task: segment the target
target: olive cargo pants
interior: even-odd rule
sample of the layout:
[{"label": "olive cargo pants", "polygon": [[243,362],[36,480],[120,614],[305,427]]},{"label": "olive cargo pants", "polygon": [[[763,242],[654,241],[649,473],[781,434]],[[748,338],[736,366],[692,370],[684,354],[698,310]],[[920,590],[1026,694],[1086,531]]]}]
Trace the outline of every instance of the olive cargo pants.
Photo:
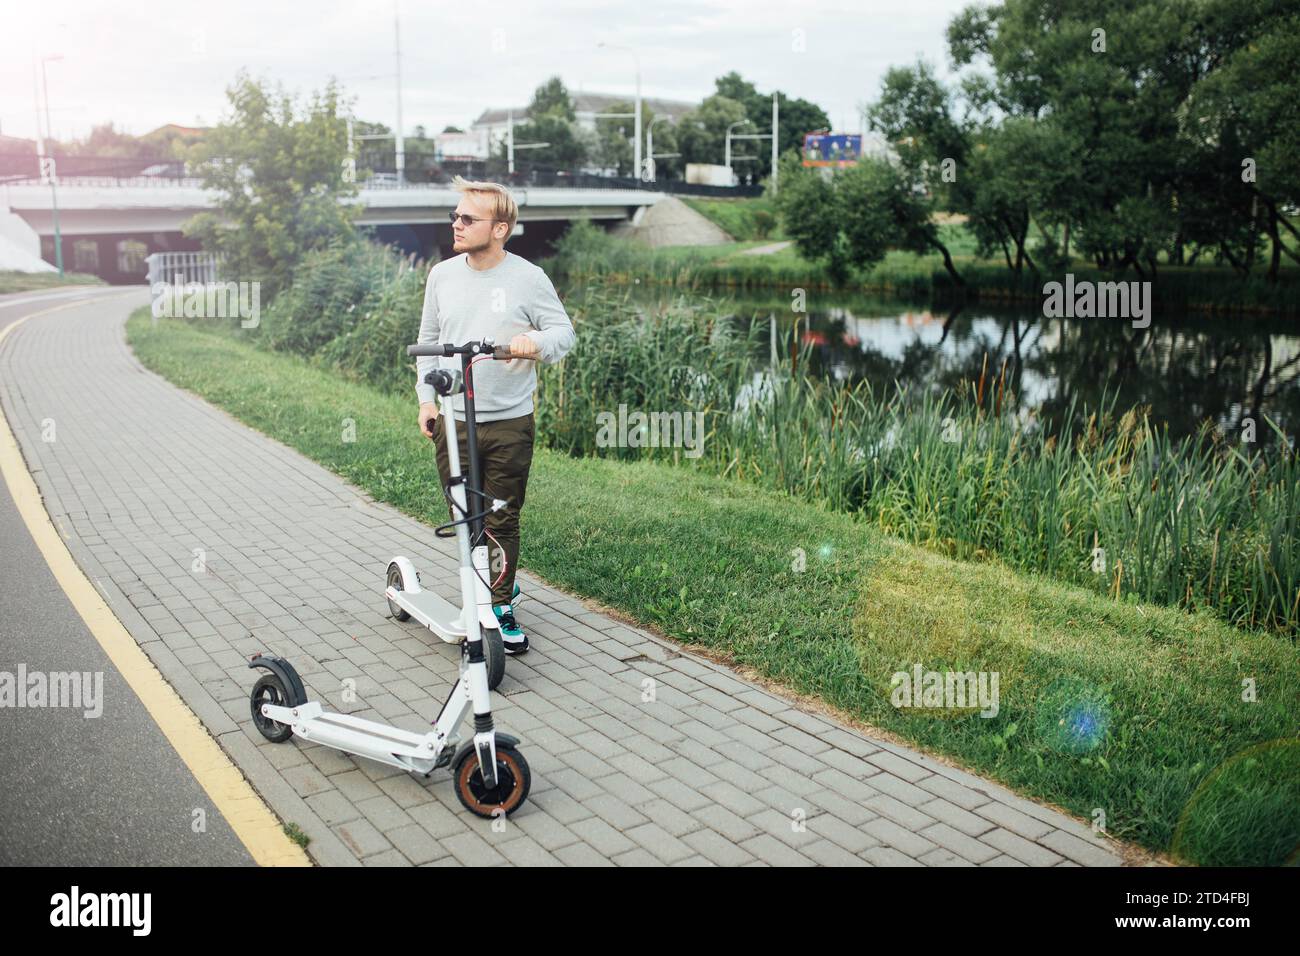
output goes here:
[{"label": "olive cargo pants", "polygon": [[[507,501],[507,506],[484,517],[487,530],[499,543],[506,562],[505,574],[493,589],[493,605],[510,604],[520,548],[519,521],[533,454],[535,431],[534,413],[525,416],[477,423],[477,437],[480,477],[485,495]],[[432,428],[437,454],[437,463],[442,487],[447,488],[450,472],[443,418],[440,413]],[[456,427],[462,475],[469,476],[469,464],[465,424],[457,420]],[[501,556],[489,538],[489,584],[501,576]],[[467,496],[467,506],[472,515],[488,506]],[[453,514],[449,503],[448,510],[454,520],[461,516]]]}]

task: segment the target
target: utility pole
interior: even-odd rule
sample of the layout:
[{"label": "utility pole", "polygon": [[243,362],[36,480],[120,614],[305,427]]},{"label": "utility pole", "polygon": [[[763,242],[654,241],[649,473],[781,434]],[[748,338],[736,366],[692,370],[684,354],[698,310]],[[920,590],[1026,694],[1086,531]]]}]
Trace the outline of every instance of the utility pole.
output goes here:
[{"label": "utility pole", "polygon": [[46,61],[62,59],[61,55],[40,56],[41,90],[44,98],[45,136],[41,135],[41,114],[39,100],[37,106],[37,130],[38,160],[41,178],[48,178],[51,190],[54,236],[54,248],[56,264],[60,276],[64,276],[64,268],[57,194],[57,175],[56,160],[52,152],[48,159],[45,155],[45,139],[52,137],[49,110],[47,73],[45,66]]},{"label": "utility pole", "polygon": [[641,181],[643,174],[641,74],[639,56],[635,51],[628,47],[602,42],[598,43],[598,47],[622,50],[632,54],[635,64],[635,84],[636,88],[634,136],[634,176]]},{"label": "utility pole", "polygon": [[778,94],[774,91],[772,98],[772,132],[771,155],[771,179],[773,196],[777,195],[778,183],[778,157],[779,119]]},{"label": "utility pole", "polygon": [[507,126],[507,144],[508,172],[512,178],[515,170],[514,163],[515,150],[520,149],[538,149],[550,146],[548,142],[520,144],[516,145],[514,138],[513,123],[513,111],[511,107],[508,111]]},{"label": "utility pole", "polygon": [[641,76],[638,57],[634,55],[636,66],[636,91],[635,114],[635,138],[634,161],[635,174],[638,181],[642,180],[644,176],[642,153],[642,109],[641,86]]},{"label": "utility pole", "polygon": [[395,52],[396,66],[397,115],[395,132],[396,140],[396,173],[399,186],[404,185],[405,179],[404,173],[405,163],[402,108],[402,84],[399,7],[398,0],[394,0]]}]

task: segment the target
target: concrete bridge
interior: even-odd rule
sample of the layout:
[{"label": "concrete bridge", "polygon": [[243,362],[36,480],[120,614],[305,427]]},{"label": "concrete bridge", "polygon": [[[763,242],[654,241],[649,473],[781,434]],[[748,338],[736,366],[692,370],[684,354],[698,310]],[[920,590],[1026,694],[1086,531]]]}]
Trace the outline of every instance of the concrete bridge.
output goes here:
[{"label": "concrete bridge", "polygon": [[[65,270],[96,274],[113,283],[139,283],[145,278],[145,258],[152,253],[194,251],[200,247],[181,233],[183,223],[197,213],[215,208],[215,197],[196,180],[107,180],[66,178],[59,181],[57,197]],[[575,219],[594,220],[612,226],[631,222],[640,210],[664,198],[664,193],[634,189],[519,187],[513,189],[520,206],[519,225],[509,248],[531,258],[548,253],[550,244]],[[409,185],[399,188],[363,188],[355,201],[364,206],[358,224],[373,228],[377,240],[426,257],[451,255],[451,228],[448,217],[461,197],[452,187],[440,185]],[[26,184],[0,186],[0,241],[18,245],[54,263],[54,217],[50,186]]]}]

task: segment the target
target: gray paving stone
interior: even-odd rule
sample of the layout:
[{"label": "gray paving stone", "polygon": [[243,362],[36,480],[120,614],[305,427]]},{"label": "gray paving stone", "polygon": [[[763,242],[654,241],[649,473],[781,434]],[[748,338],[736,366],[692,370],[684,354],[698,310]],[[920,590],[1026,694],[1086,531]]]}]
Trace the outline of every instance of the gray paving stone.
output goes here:
[{"label": "gray paving stone", "polygon": [[601,818],[593,816],[572,825],[572,829],[575,834],[605,857],[609,858],[632,849],[636,845],[630,837],[617,829]]},{"label": "gray paving stone", "polygon": [[787,846],[768,833],[763,833],[739,844],[741,848],[757,859],[775,866],[812,866],[816,862],[809,857]]},{"label": "gray paving stone", "polygon": [[974,864],[984,863],[998,855],[997,851],[973,838],[964,834],[944,823],[937,823],[920,831],[920,835],[932,841],[944,849],[956,854]]},{"label": "gray paving stone", "polygon": [[420,825],[411,824],[389,832],[387,837],[393,845],[412,865],[420,866],[446,856],[449,852]]},{"label": "gray paving stone", "polygon": [[690,847],[655,823],[648,823],[626,830],[626,836],[664,862],[671,863],[679,862],[693,855]]},{"label": "gray paving stone", "polygon": [[[662,867],[667,864],[640,846],[631,850],[613,857],[612,862],[616,865],[622,867]],[[683,860],[680,865],[685,865],[687,861]]]},{"label": "gray paving stone", "polygon": [[754,856],[740,847],[732,840],[712,830],[704,828],[682,836],[681,841],[718,866],[740,866],[752,861]]},{"label": "gray paving stone", "polygon": [[[498,832],[460,807],[444,770],[427,779],[307,743],[265,744],[246,715],[247,656],[268,649],[294,661],[315,697],[337,709],[419,731],[427,727],[457,672],[458,651],[417,627],[389,620],[380,590],[384,555],[410,554],[432,588],[454,600],[455,546],[432,538],[427,527],[375,501],[327,471],[141,368],[121,337],[126,301],[69,310],[25,324],[0,348],[0,400],[57,525],[128,631],[276,812],[313,835],[311,856],[324,865],[555,865],[667,862],[677,865],[849,864],[851,856],[876,866],[951,862],[955,854],[986,857],[980,862],[1112,865],[1119,858],[1082,823],[904,746],[864,735],[638,628],[588,609],[581,601],[522,572],[527,597],[519,613],[535,638],[535,654],[512,661],[494,708],[503,731],[518,731],[533,769],[533,798]],[[34,408],[63,422],[68,441],[43,444]],[[343,703],[341,679],[356,679],[360,701]],[[206,573],[190,571],[195,547],[205,549]],[[642,680],[655,680],[656,701],[641,702]],[[804,813],[805,832],[790,830],[796,811]]]},{"label": "gray paving stone", "polygon": [[864,824],[864,830],[882,843],[910,856],[916,858],[935,848],[936,844],[932,841],[915,833],[887,819],[879,817]]},{"label": "gray paving stone", "polygon": [[941,798],[937,798],[915,808],[926,815],[949,825],[968,836],[976,837],[994,828],[994,824],[987,819],[976,815]]},{"label": "gray paving stone", "polygon": [[1036,840],[1053,830],[1049,825],[995,800],[979,808],[975,812],[982,817],[1029,840]]},{"label": "gray paving stone", "polygon": [[1040,843],[1065,857],[1070,861],[1086,866],[1117,866],[1123,862],[1117,855],[1105,848],[1061,830],[1055,830],[1038,839]]},{"label": "gray paving stone", "polygon": [[998,828],[979,837],[981,841],[1024,864],[1034,866],[1052,866],[1061,861],[1062,857],[1049,849],[1002,828]]},{"label": "gray paving stone", "polygon": [[509,862],[491,844],[476,832],[468,831],[443,839],[442,846],[464,866],[494,866]]},{"label": "gray paving stone", "polygon": [[389,842],[370,822],[360,819],[336,825],[330,829],[361,859],[392,848]]}]

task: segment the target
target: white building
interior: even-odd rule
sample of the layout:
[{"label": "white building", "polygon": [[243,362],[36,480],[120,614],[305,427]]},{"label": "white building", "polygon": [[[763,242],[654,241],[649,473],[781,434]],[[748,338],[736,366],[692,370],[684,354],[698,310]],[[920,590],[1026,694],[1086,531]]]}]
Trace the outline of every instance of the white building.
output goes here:
[{"label": "white building", "polygon": [[[464,134],[442,134],[455,139],[454,148],[467,149],[472,145],[477,151],[472,158],[486,158],[497,143],[505,140],[510,110],[504,109],[486,109],[474,122],[469,132]],[[597,115],[620,103],[627,104],[631,113],[635,102],[635,96],[577,92],[569,94],[575,110],[575,121],[579,128],[593,131],[597,129]],[[656,118],[666,116],[675,124],[685,114],[699,107],[698,103],[663,99],[642,96],[643,121],[647,121],[651,113]],[[517,125],[527,121],[528,107],[521,106],[513,108],[513,121]],[[629,118],[623,121],[605,120],[600,122],[607,123],[624,122],[628,133],[631,138],[634,120]]]}]

